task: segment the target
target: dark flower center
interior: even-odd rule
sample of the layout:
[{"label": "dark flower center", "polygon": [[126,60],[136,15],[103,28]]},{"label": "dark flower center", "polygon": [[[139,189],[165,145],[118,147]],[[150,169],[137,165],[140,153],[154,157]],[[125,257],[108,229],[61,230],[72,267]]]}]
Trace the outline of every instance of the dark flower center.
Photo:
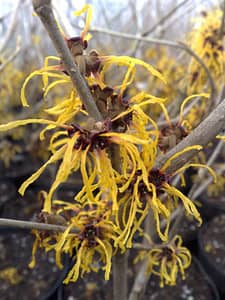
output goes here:
[{"label": "dark flower center", "polygon": [[167,261],[172,261],[173,259],[173,252],[170,248],[166,247],[164,249],[163,247],[161,254],[160,252],[160,257],[161,259],[166,258]]},{"label": "dark flower center", "polygon": [[157,192],[161,192],[161,188],[163,187],[163,184],[167,182],[167,178],[166,174],[162,172],[158,169],[152,169],[149,174],[148,178],[149,182],[155,185]]},{"label": "dark flower center", "polygon": [[72,138],[73,134],[79,131],[80,133],[80,135],[77,140],[74,146],[74,149],[79,150],[77,149],[85,150],[89,145],[90,147],[90,151],[98,150],[102,150],[106,148],[108,146],[109,142],[108,138],[106,137],[99,136],[99,134],[107,131],[108,130],[98,132],[94,131],[88,131],[84,129],[83,129],[78,125],[74,125],[73,123],[72,127],[67,130],[68,132],[68,136]]},{"label": "dark flower center", "polygon": [[87,242],[87,247],[94,247],[98,244],[95,238],[97,237],[100,238],[100,228],[95,226],[92,224],[87,224],[82,232],[81,231],[80,238],[82,240],[86,240]]}]

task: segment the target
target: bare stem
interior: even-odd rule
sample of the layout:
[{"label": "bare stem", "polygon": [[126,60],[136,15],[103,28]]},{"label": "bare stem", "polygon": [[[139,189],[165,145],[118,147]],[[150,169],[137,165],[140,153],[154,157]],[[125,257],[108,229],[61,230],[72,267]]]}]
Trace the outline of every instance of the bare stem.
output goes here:
[{"label": "bare stem", "polygon": [[[128,254],[127,252],[122,254],[118,252],[114,257],[113,260],[113,299],[116,300],[120,299],[121,300],[126,300],[127,298],[127,282],[128,258]],[[110,154],[112,165],[115,170],[120,171],[121,167],[121,163],[119,153],[119,149],[117,145],[112,145],[110,150]],[[119,213],[119,217],[121,220],[121,210]]]},{"label": "bare stem", "polygon": [[224,26],[225,24],[225,1],[223,1],[223,14],[221,24],[219,34],[219,38],[220,36],[221,40],[225,32]]},{"label": "bare stem", "polygon": [[[201,122],[199,126],[183,140],[171,150],[167,153],[158,157],[154,167],[160,169],[169,158],[175,154],[189,146],[196,145],[200,145],[204,146],[210,142],[225,126],[225,98],[211,113],[205,120]],[[132,290],[130,294],[129,300],[135,300],[139,299],[140,291],[145,285],[149,278],[148,276],[145,276],[146,267],[146,263],[144,260],[142,264],[141,264],[134,283]],[[167,173],[172,173],[178,169],[190,160],[192,156],[198,152],[192,149],[192,151],[186,152],[175,159],[171,161],[171,165],[167,169]],[[180,213],[179,211],[179,216],[182,216],[182,207]],[[212,181],[212,178],[209,178],[210,182]]]},{"label": "bare stem", "polygon": [[0,53],[4,51],[7,47],[13,32],[15,29],[17,25],[17,18],[19,14],[19,9],[22,1],[21,0],[17,0],[14,11],[13,12],[11,16],[11,18],[9,23],[7,27],[9,29],[6,32],[6,33],[0,46]]},{"label": "bare stem", "polygon": [[[188,194],[188,197],[194,200],[196,199],[195,193],[196,189],[200,186],[203,186],[199,183],[201,182],[204,175],[207,171],[206,169],[199,169],[197,178],[196,179],[196,180]],[[184,208],[181,208],[177,217],[170,231],[169,236],[171,239],[177,232],[178,227],[179,229],[180,224],[182,221],[185,213]],[[220,151],[224,144],[224,140],[220,140],[215,149],[213,153],[210,157],[206,165],[211,166],[216,159],[220,152]]]},{"label": "bare stem", "polygon": [[[165,154],[160,156],[156,160],[154,167],[160,169],[165,163],[169,159],[175,154],[181,151],[190,146],[199,145],[204,146],[208,144],[225,126],[225,98],[208,116],[208,117],[199,124],[191,133],[172,149]],[[173,173],[190,160],[198,151],[196,150],[192,150],[184,153],[172,160],[170,166],[166,170],[168,174]]]},{"label": "bare stem", "polygon": [[142,291],[142,287],[144,287],[149,279],[150,276],[146,276],[147,262],[145,259],[142,264],[140,266],[139,271],[135,279],[135,281],[131,292],[129,296],[129,300],[137,300],[141,298],[139,297]]},{"label": "bare stem", "polygon": [[80,97],[80,98],[88,112],[91,117],[98,121],[102,121],[102,117],[93,99],[87,84],[85,80],[82,76],[77,66],[74,62],[73,58],[61,34],[56,22],[52,9],[51,4],[51,0],[33,0],[33,6],[36,13],[37,13],[50,37],[69,74],[74,85]]},{"label": "bare stem", "polygon": [[120,299],[121,300],[126,300],[127,298],[127,279],[128,259],[128,251],[125,252],[127,253],[120,254],[122,253],[118,253],[114,256],[113,261],[113,299],[116,300]]},{"label": "bare stem", "polygon": [[184,0],[181,2],[176,6],[174,6],[172,10],[171,10],[165,15],[154,25],[148,30],[147,30],[144,32],[142,34],[143,37],[147,36],[156,30],[158,26],[162,25],[165,21],[172,17],[177,11],[180,8],[188,2],[190,0]]},{"label": "bare stem", "polygon": [[7,66],[7,65],[13,61],[19,53],[21,49],[20,50],[20,46],[18,46],[14,52],[10,55],[4,63],[0,65],[0,72],[2,72]]},{"label": "bare stem", "polygon": [[[35,222],[19,220],[9,219],[4,218],[0,218],[0,227],[8,227],[24,229],[35,229],[45,231],[45,230],[48,231],[63,232],[68,228],[65,226],[52,224],[48,224]],[[72,229],[71,232],[76,233],[79,231],[75,229]]]},{"label": "bare stem", "polygon": [[157,44],[175,48],[183,50],[191,56],[201,65],[205,72],[207,77],[208,77],[211,90],[211,99],[214,99],[216,96],[216,87],[214,81],[210,72],[208,68],[203,61],[190,47],[183,43],[179,42],[175,42],[163,39],[152,38],[134,35],[121,32],[114,31],[106,29],[94,27],[89,31],[96,32],[106,34],[117,37],[122,38],[133,40],[142,41],[144,42]]}]

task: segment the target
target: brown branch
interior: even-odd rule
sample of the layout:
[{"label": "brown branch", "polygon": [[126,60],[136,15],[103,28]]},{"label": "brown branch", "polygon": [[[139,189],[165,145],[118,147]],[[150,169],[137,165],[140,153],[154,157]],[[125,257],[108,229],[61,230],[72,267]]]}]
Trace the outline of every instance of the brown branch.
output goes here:
[{"label": "brown branch", "polygon": [[[0,218],[0,227],[8,227],[24,229],[34,229],[43,231],[47,231],[64,232],[67,228],[66,226],[51,224],[42,223],[27,221],[10,219],[2,218]],[[79,232],[79,231],[75,229],[71,229],[72,234],[73,233],[75,233]]]},{"label": "brown branch", "polygon": [[[170,157],[189,146],[198,145],[204,146],[208,144],[225,126],[225,98],[210,114],[205,120],[201,122],[199,126],[196,128],[183,140],[171,150],[167,153],[158,157],[154,166],[156,168],[161,168]],[[136,278],[130,295],[129,300],[137,300],[141,292],[144,287],[149,279],[149,276],[145,276],[146,266],[145,260],[140,266],[139,271],[136,276]],[[171,165],[167,168],[167,172],[172,173],[178,169],[190,160],[197,152],[196,150],[191,150],[193,151],[186,152],[182,155],[171,161]],[[212,178],[210,178],[211,183]]]},{"label": "brown branch", "polygon": [[150,277],[150,275],[146,275],[147,267],[147,259],[144,259],[143,264],[142,262],[139,268],[139,271],[135,279],[134,286],[133,284],[132,290],[129,296],[129,300],[136,300],[140,299],[140,294],[142,293],[143,289],[146,285],[146,284]]},{"label": "brown branch", "polygon": [[94,118],[97,121],[102,121],[102,117],[93,99],[87,84],[85,80],[82,76],[77,66],[74,62],[73,58],[61,34],[56,22],[52,9],[51,4],[51,0],[33,0],[33,6],[36,13],[37,13],[50,37],[70,76],[73,84],[75,87],[80,97],[80,98],[88,112],[90,116]]},{"label": "brown branch", "polygon": [[[202,186],[202,180],[204,176],[207,171],[207,169],[199,169],[195,182],[191,188],[187,196],[193,200],[197,199],[196,198],[197,193],[194,193],[199,189],[197,188]],[[185,214],[185,211],[183,207],[180,210],[180,211],[169,233],[169,237],[171,238],[176,234],[179,227],[182,221]],[[224,144],[224,140],[220,140],[217,145],[215,149],[206,164],[206,165],[210,167],[214,162],[218,156]],[[211,179],[212,180],[213,180],[212,176]]]},{"label": "brown branch", "polygon": [[[118,299],[125,300],[127,299],[127,280],[128,258],[128,254],[127,252],[122,254],[118,252],[114,257],[113,260],[113,299],[116,300]],[[111,146],[110,151],[110,156],[113,168],[120,173],[121,169],[121,161],[119,153],[119,149],[118,145],[113,145]],[[122,217],[122,212],[120,207],[119,216],[120,221]]]},{"label": "brown branch", "polygon": [[128,251],[124,252],[126,253],[120,254],[122,253],[117,253],[113,258],[113,299],[116,300],[120,299],[121,300],[126,300],[127,298],[127,280],[128,260]]},{"label": "brown branch", "polygon": [[[225,126],[225,98],[208,116],[208,117],[204,120],[184,139],[172,149],[164,155],[159,156],[156,160],[154,167],[160,169],[165,163],[169,159],[175,154],[181,151],[190,146],[199,145],[204,146],[208,144]],[[198,150],[191,150],[179,156],[172,161],[170,166],[166,169],[169,175],[174,172],[190,160],[193,156],[197,154]]]},{"label": "brown branch", "polygon": [[224,26],[225,24],[225,1],[223,1],[223,14],[220,28],[219,33],[219,38],[221,38],[222,39],[225,32]]},{"label": "brown branch", "polygon": [[120,38],[124,38],[125,39],[142,41],[148,43],[152,43],[156,44],[161,45],[178,48],[182,48],[183,49],[178,43],[172,41],[161,39],[146,37],[144,37],[127,33],[115,31],[107,29],[97,27],[93,27],[88,31],[95,33],[101,33],[109,35]]}]

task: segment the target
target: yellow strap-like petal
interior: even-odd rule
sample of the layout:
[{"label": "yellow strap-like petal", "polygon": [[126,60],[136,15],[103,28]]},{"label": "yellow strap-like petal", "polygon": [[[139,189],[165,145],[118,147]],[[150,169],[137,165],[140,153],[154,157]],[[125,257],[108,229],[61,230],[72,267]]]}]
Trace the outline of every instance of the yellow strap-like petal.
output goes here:
[{"label": "yellow strap-like petal", "polygon": [[177,170],[174,174],[175,176],[178,173],[182,172],[187,169],[187,168],[192,167],[204,168],[208,170],[208,171],[212,176],[214,180],[215,183],[217,180],[217,176],[216,174],[211,167],[208,166],[203,164],[194,163],[190,163],[186,165]]},{"label": "yellow strap-like petal", "polygon": [[65,151],[65,147],[62,147],[62,148],[55,152],[47,162],[40,168],[31,176],[23,183],[19,189],[19,193],[22,195],[24,195],[25,191],[29,185],[35,181],[43,172],[48,165],[57,161],[62,158]]},{"label": "yellow strap-like petal", "polygon": [[204,97],[209,98],[210,95],[206,93],[201,93],[199,94],[195,94],[188,97],[184,99],[182,103],[180,109],[179,122],[181,125],[182,119],[182,118],[184,107],[187,103],[188,102],[192,99],[196,97]]},{"label": "yellow strap-like petal", "polygon": [[171,156],[162,167],[160,170],[163,171],[165,171],[170,165],[172,161],[173,160],[180,156],[181,155],[189,151],[195,150],[199,150],[198,151],[202,149],[202,146],[200,145],[195,145],[187,147]]},{"label": "yellow strap-like petal", "polygon": [[0,132],[2,131],[6,131],[12,129],[13,129],[19,126],[24,126],[30,124],[49,124],[64,128],[66,127],[66,126],[58,124],[58,123],[53,121],[42,119],[27,119],[23,120],[18,120],[10,122],[5,124],[1,124],[0,127]]},{"label": "yellow strap-like petal", "polygon": [[123,133],[110,132],[108,133],[104,133],[99,136],[102,136],[111,137],[113,142],[120,144],[120,142],[128,142],[136,144],[148,144],[149,142],[149,140],[144,140],[139,138],[132,135],[127,134]]},{"label": "yellow strap-like petal", "polygon": [[81,34],[81,38],[84,40],[85,38],[87,41],[87,37],[86,37],[88,29],[89,29],[92,18],[93,9],[91,5],[89,4],[85,4],[81,10],[73,12],[75,16],[79,16],[85,12],[87,11],[86,22],[85,21],[85,26]]}]

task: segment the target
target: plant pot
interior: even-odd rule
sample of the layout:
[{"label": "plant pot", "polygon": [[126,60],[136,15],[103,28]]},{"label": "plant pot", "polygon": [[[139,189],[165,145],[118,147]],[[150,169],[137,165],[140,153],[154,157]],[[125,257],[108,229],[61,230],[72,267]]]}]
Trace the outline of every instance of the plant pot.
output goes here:
[{"label": "plant pot", "polygon": [[199,262],[194,256],[190,267],[185,271],[186,279],[183,281],[179,275],[175,286],[166,286],[162,288],[159,287],[159,278],[153,275],[151,276],[147,285],[145,293],[142,299],[145,300],[160,300],[164,299],[169,300],[180,300],[184,299],[185,300],[189,299],[192,300],[196,299],[201,300],[219,300],[220,298],[217,289],[212,281],[204,271]]},{"label": "plant pot", "polygon": [[16,196],[16,188],[13,183],[8,180],[0,180],[0,211],[2,211],[2,209],[7,202],[15,198]]},{"label": "plant pot", "polygon": [[201,195],[201,200],[202,206],[199,208],[200,212],[204,219],[205,219],[208,221],[221,214],[225,214],[225,196],[223,195],[221,195],[217,197],[211,197],[206,194],[205,193],[202,197]]},{"label": "plant pot", "polygon": [[8,179],[14,181],[17,186],[18,186],[32,174],[38,167],[32,160],[28,152],[22,152],[24,153],[17,154],[14,156],[8,168],[6,168],[2,166],[3,171],[1,174],[1,178],[6,179]]},{"label": "plant pot", "polygon": [[19,195],[18,191],[17,193],[16,191],[15,196],[10,199],[2,205],[1,213],[1,217],[6,218],[24,220],[29,221],[27,220],[32,220],[36,214],[37,214],[41,211],[42,207],[42,202],[38,200],[38,193],[39,191],[33,188],[34,189],[28,189],[26,192],[24,196]]},{"label": "plant pot", "polygon": [[198,239],[199,257],[205,268],[208,273],[211,276],[221,292],[225,295],[225,214],[214,217],[208,224],[207,222],[199,232]]},{"label": "plant pot", "polygon": [[81,174],[77,172],[73,174],[72,174],[66,182],[61,184],[57,192],[57,197],[59,197],[59,199],[63,199],[64,201],[73,202],[74,200],[75,195],[82,189],[82,181]]},{"label": "plant pot", "polygon": [[182,236],[182,238],[185,243],[189,243],[195,241],[197,238],[199,227],[196,221],[196,220],[193,219],[193,217],[185,216],[183,217],[178,229],[177,230],[177,234]]},{"label": "plant pot", "polygon": [[[65,264],[65,268],[61,270],[58,269],[55,264],[55,255],[53,252],[45,253],[39,249],[36,255],[36,265],[32,270],[28,266],[31,259],[31,251],[34,238],[29,231],[10,229],[6,228],[0,231],[0,287],[0,300],[13,300],[17,299],[26,300],[48,300],[54,293],[63,280],[68,270],[68,263]],[[13,268],[14,275],[10,275],[9,270]]]},{"label": "plant pot", "polygon": [[103,272],[99,271],[101,272],[95,273],[91,272],[90,274],[86,274],[83,278],[79,278],[75,283],[70,283],[66,285],[64,285],[63,290],[63,296],[64,294],[63,300],[71,300],[69,299],[78,300],[113,300],[113,294],[112,285],[113,287],[112,277],[109,281],[105,281]]}]

